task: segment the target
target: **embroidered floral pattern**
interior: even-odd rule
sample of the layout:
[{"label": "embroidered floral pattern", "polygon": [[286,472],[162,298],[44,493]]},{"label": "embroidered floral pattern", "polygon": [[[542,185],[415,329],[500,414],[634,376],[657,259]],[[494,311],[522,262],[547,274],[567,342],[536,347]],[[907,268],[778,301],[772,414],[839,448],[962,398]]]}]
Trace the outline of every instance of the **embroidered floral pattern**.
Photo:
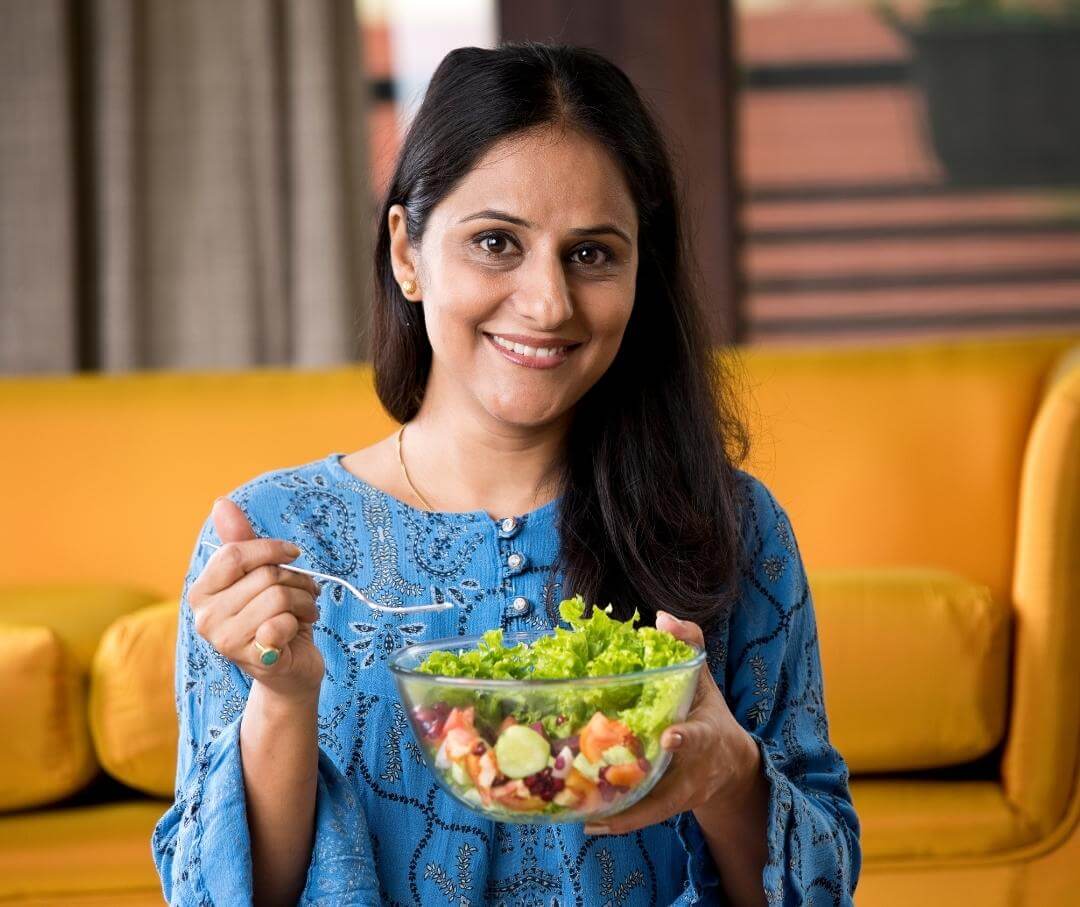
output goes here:
[{"label": "embroidered floral pattern", "polygon": [[354,651],[363,652],[362,668],[369,668],[377,659],[383,661],[397,648],[419,641],[426,625],[421,622],[397,623],[393,616],[374,623],[358,621],[349,623],[349,629],[360,638],[349,646]]},{"label": "embroidered floral pattern", "polygon": [[757,728],[768,715],[772,707],[772,698],[773,688],[767,681],[767,667],[763,658],[759,655],[753,655],[749,661],[754,680],[753,694],[756,698],[747,713],[747,721],[751,728]]},{"label": "embroidered floral pattern", "polygon": [[762,564],[762,568],[770,582],[777,582],[781,578],[786,562],[784,558],[776,556],[771,556],[763,559]]}]

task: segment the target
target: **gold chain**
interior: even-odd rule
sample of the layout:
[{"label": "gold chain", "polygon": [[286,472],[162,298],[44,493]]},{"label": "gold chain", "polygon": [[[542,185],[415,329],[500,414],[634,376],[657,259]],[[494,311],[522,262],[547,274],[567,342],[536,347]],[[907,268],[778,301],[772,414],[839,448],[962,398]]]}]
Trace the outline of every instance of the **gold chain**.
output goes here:
[{"label": "gold chain", "polygon": [[407,483],[413,492],[429,511],[434,510],[431,506],[416,488],[409,476],[403,460],[402,449],[402,436],[405,428],[408,423],[404,423],[397,434],[397,450],[400,466],[404,477]]}]

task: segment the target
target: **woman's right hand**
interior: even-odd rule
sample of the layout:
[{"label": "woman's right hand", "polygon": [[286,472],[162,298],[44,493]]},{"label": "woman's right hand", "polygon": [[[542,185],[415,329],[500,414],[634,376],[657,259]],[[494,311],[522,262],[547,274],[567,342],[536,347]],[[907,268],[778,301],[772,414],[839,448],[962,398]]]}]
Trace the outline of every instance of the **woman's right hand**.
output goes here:
[{"label": "woman's right hand", "polygon": [[[196,631],[224,656],[244,670],[269,691],[284,700],[317,700],[325,670],[323,657],[313,640],[312,624],[318,619],[318,586],[313,578],[276,565],[296,559],[285,540],[256,537],[241,508],[227,498],[218,498],[211,513],[223,546],[216,550],[187,592]],[[270,666],[262,664],[255,640],[264,646],[272,646],[282,651],[278,660]]]}]

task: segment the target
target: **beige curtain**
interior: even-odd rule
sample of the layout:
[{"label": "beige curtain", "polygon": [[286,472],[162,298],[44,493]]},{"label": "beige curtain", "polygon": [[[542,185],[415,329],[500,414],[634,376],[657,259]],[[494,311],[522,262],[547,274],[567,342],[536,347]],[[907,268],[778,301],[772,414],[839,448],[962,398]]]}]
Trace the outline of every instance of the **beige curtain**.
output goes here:
[{"label": "beige curtain", "polygon": [[0,282],[0,371],[11,373],[168,368],[226,368],[274,364],[317,367],[366,357],[372,204],[367,157],[365,88],[355,12],[351,0],[0,0]]}]

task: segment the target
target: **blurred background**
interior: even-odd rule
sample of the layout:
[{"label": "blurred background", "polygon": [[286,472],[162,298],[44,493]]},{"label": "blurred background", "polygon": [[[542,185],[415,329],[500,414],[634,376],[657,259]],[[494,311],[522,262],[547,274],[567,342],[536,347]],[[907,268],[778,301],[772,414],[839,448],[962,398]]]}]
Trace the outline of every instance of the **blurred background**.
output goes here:
[{"label": "blurred background", "polygon": [[286,365],[311,367],[366,359],[372,219],[403,135],[437,63],[453,47],[528,38],[590,45],[622,65],[653,104],[676,151],[714,338],[748,344],[875,343],[907,338],[1026,334],[1080,326],[1080,29],[1077,0],[748,0],[680,2],[676,14],[643,0],[527,3],[520,0],[371,0],[136,2],[132,0],[3,0],[0,39],[0,372],[21,373]]}]

